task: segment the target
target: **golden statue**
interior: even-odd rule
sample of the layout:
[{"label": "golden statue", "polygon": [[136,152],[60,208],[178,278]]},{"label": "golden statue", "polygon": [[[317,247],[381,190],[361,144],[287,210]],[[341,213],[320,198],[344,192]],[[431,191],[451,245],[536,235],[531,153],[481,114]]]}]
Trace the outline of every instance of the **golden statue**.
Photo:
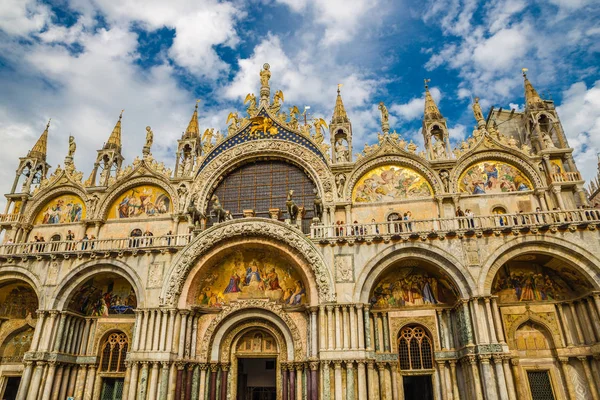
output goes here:
[{"label": "golden statue", "polygon": [[[227,119],[226,124],[229,124],[228,129],[228,136],[229,136],[235,132],[239,127],[239,118],[237,112],[232,112],[228,115]],[[231,124],[228,123],[232,120]]]},{"label": "golden statue", "polygon": [[277,128],[274,123],[270,118],[261,116],[256,116],[258,117],[251,118],[252,124],[249,134],[251,136],[258,136],[257,132],[262,131],[263,135],[267,135],[268,132],[271,135],[277,135]]},{"label": "golden statue", "polygon": [[383,102],[380,102],[378,108],[381,112],[381,121],[382,125],[385,124],[387,124],[389,119],[389,114],[387,108]]},{"label": "golden statue", "polygon": [[290,121],[288,122],[288,126],[292,129],[298,129],[298,120],[297,116],[300,114],[299,109],[296,107],[298,106],[294,106],[289,108],[290,113],[289,114]]},{"label": "golden statue", "polygon": [[479,103],[479,99],[480,98],[476,97],[472,106],[473,111],[475,119],[479,122],[484,120],[484,117],[482,112],[481,107]]},{"label": "golden statue", "polygon": [[207,145],[210,147],[212,144],[212,140],[214,133],[214,128],[208,128],[210,129],[206,129],[201,139],[202,143],[206,146]]},{"label": "golden statue", "polygon": [[269,108],[270,111],[274,114],[278,114],[281,108],[281,103],[285,102],[284,101],[284,96],[282,91],[281,90],[277,90],[274,96],[273,103]]},{"label": "golden statue", "polygon": [[261,87],[269,87],[269,80],[271,76],[270,70],[270,66],[267,62],[263,65],[263,69],[260,72]]},{"label": "golden statue", "polygon": [[74,136],[69,136],[68,156],[69,157],[73,157],[76,150],[76,145],[75,141]]},{"label": "golden statue", "polygon": [[257,109],[256,104],[256,98],[254,94],[250,93],[245,97],[244,104],[249,103],[247,110],[248,115],[252,117],[256,114]]},{"label": "golden statue", "polygon": [[313,120],[313,124],[315,128],[315,134],[314,139],[317,144],[321,144],[324,140],[324,136],[322,130],[323,126],[326,130],[327,128],[327,124],[323,118],[314,118]]}]

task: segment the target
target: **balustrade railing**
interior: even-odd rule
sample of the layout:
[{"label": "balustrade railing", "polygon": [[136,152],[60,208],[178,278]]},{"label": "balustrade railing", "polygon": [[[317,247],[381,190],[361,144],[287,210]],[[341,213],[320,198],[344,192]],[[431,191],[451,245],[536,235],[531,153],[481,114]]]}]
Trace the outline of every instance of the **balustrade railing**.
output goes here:
[{"label": "balustrade railing", "polygon": [[22,221],[23,215],[19,214],[0,214],[0,223],[14,223]]},{"label": "balustrade railing", "polygon": [[528,213],[500,214],[485,216],[438,218],[414,220],[400,220],[384,222],[330,225],[311,225],[311,238],[322,239],[349,237],[370,237],[443,232],[478,230],[502,230],[506,229],[553,225],[592,223],[600,223],[600,209],[577,209],[579,210],[551,211]]},{"label": "balustrade railing", "polygon": [[555,182],[574,182],[582,180],[580,175],[579,172],[563,172],[561,173],[556,173],[552,174],[552,181]]},{"label": "balustrade railing", "polygon": [[190,233],[183,235],[148,236],[110,239],[97,239],[91,240],[69,241],[33,242],[0,245],[0,255],[16,255],[39,254],[46,253],[55,254],[75,252],[98,251],[149,250],[153,248],[178,247],[182,247],[190,243],[192,236]]}]

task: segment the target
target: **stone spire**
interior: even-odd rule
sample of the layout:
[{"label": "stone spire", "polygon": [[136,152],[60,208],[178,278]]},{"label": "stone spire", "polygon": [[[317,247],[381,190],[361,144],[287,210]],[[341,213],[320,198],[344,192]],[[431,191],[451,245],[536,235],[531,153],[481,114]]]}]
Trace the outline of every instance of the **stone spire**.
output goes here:
[{"label": "stone spire", "polygon": [[424,116],[424,120],[430,120],[443,119],[443,117],[430,93],[428,85],[431,79],[425,79],[425,97]]},{"label": "stone spire", "polygon": [[528,79],[526,73],[528,70],[527,68],[523,68],[522,71],[524,79],[525,97],[527,107],[528,106],[534,106],[538,105],[543,104],[543,101],[531,83]]},{"label": "stone spire", "polygon": [[192,116],[187,128],[184,134],[184,139],[195,138],[199,137],[198,113],[198,103],[201,101],[199,100],[196,101],[195,109]]},{"label": "stone spire", "polygon": [[31,150],[28,155],[29,157],[36,158],[46,161],[47,149],[48,130],[50,123],[50,119],[47,124],[45,129]]},{"label": "stone spire", "polygon": [[342,85],[338,83],[337,95],[336,102],[333,115],[332,117],[331,124],[349,123],[349,119],[346,112],[342,99],[340,89]]},{"label": "stone spire", "polygon": [[104,149],[116,149],[120,151],[121,147],[121,123],[122,117],[124,110],[122,110],[118,120],[108,140],[104,146]]}]

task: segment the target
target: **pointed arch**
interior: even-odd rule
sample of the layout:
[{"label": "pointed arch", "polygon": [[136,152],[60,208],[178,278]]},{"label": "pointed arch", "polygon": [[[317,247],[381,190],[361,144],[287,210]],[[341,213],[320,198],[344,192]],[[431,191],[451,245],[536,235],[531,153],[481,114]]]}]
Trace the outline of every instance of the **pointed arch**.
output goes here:
[{"label": "pointed arch", "polygon": [[507,339],[508,339],[512,349],[516,349],[515,336],[519,328],[528,322],[532,322],[541,326],[545,330],[547,335],[551,338],[552,342],[549,350],[557,348],[564,347],[565,345],[562,340],[560,333],[543,319],[536,315],[535,313],[528,311],[519,318],[513,321],[507,332]]}]

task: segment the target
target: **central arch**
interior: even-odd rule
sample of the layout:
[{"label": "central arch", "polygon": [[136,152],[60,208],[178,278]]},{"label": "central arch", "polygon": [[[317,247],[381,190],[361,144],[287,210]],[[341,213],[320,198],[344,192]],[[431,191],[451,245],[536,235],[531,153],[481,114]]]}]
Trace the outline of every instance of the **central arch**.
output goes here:
[{"label": "central arch", "polygon": [[167,275],[167,283],[163,288],[161,296],[161,302],[166,305],[185,307],[186,300],[182,293],[188,293],[192,281],[188,278],[193,270],[198,271],[206,262],[211,260],[221,249],[244,244],[249,245],[253,244],[278,249],[292,258],[305,275],[310,296],[310,304],[335,301],[334,284],[332,273],[316,248],[301,232],[287,224],[275,221],[258,218],[246,218],[238,220],[229,221],[212,227],[195,238],[184,250],[179,253]]}]

